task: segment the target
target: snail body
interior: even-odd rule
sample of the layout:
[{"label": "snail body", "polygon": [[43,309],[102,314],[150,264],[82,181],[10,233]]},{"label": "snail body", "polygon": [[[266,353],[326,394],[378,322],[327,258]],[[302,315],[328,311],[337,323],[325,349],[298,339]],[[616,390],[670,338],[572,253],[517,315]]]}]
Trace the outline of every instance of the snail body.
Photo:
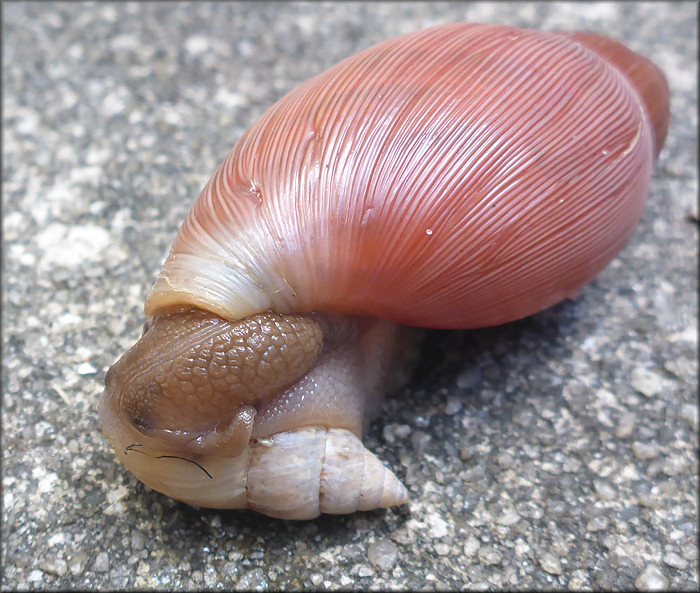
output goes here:
[{"label": "snail body", "polygon": [[184,223],[144,306],[150,324],[142,339],[109,370],[100,411],[105,433],[126,465],[145,483],[174,498],[202,506],[255,509],[278,518],[305,518],[403,504],[409,495],[401,483],[359,440],[384,395],[401,381],[396,371],[410,358],[409,327],[476,328],[508,322],[536,313],[579,291],[607,265],[628,240],[642,212],[655,159],[664,142],[668,117],[668,89],[662,73],[652,63],[610,39],[583,33],[548,33],[505,26],[455,23],[392,38],[351,57],[306,82],[279,100],[244,134],[208,182]]}]

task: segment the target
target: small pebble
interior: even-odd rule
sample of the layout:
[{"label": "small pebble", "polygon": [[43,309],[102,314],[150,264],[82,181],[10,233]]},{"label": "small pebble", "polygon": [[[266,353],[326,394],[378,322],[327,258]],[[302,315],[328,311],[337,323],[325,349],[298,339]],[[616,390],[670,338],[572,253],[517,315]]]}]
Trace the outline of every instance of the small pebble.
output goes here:
[{"label": "small pebble", "polygon": [[660,375],[652,371],[642,368],[635,368],[631,374],[630,382],[633,388],[647,397],[650,398],[660,394],[663,389],[663,380]]},{"label": "small pebble", "polygon": [[521,540],[518,540],[515,545],[514,549],[516,554],[520,556],[522,556],[530,552],[530,546],[525,542]]},{"label": "small pebble", "polygon": [[85,362],[77,366],[76,372],[80,375],[91,375],[96,373],[97,369],[89,363]]},{"label": "small pebble", "polygon": [[398,557],[398,548],[389,538],[382,538],[371,544],[368,549],[368,558],[371,564],[380,570],[387,571],[394,567]]},{"label": "small pebble", "polygon": [[653,478],[657,476],[662,472],[665,461],[664,459],[655,459],[649,463],[647,468],[646,473],[648,477]]},{"label": "small pebble", "polygon": [[479,548],[478,553],[479,558],[485,565],[494,565],[499,564],[502,560],[502,553],[496,549],[490,546],[487,546]]},{"label": "small pebble", "polygon": [[474,555],[479,549],[481,544],[477,538],[471,535],[467,540],[464,545],[464,552],[465,556],[470,557]]},{"label": "small pebble", "polygon": [[508,526],[514,525],[519,521],[521,517],[517,512],[513,511],[508,511],[501,515],[500,515],[496,522],[501,525]]},{"label": "small pebble", "polygon": [[459,449],[459,453],[461,461],[467,461],[473,458],[478,454],[476,448],[470,445],[462,445]]},{"label": "small pebble", "polygon": [[[203,579],[203,575],[201,571],[202,570],[194,570],[191,574],[190,582],[195,583],[200,583]],[[147,572],[148,568],[149,567],[145,566]]]},{"label": "small pebble", "polygon": [[234,578],[238,575],[239,569],[238,570],[239,562],[233,562],[229,561],[224,564],[221,570],[222,574],[226,577],[230,578]]},{"label": "small pebble", "polygon": [[110,504],[117,502],[126,498],[129,494],[129,489],[122,485],[120,485],[115,488],[107,492],[106,497],[107,502]]},{"label": "small pebble", "polygon": [[42,570],[34,569],[36,570],[32,570],[27,579],[31,582],[39,582],[43,580],[43,574],[44,574]]},{"label": "small pebble", "polygon": [[412,445],[417,454],[422,455],[425,451],[430,443],[431,439],[430,435],[422,431],[414,431],[410,439]]},{"label": "small pebble", "polygon": [[666,475],[671,476],[677,475],[681,473],[685,470],[686,466],[686,462],[683,458],[679,457],[671,457],[666,460],[662,467],[662,470]]},{"label": "small pebble", "polygon": [[584,570],[579,569],[572,573],[572,577],[568,584],[568,590],[577,590],[590,589],[590,578],[587,572]]},{"label": "small pebble", "polygon": [[387,443],[393,444],[398,439],[406,439],[411,433],[411,426],[404,424],[398,424],[392,423],[385,426],[383,430],[383,436]]},{"label": "small pebble", "polygon": [[444,444],[447,455],[452,458],[456,459],[460,457],[460,453],[455,446],[453,442],[448,440]]},{"label": "small pebble", "polygon": [[94,224],[69,226],[58,223],[51,223],[36,235],[37,244],[43,252],[40,263],[40,268],[51,269],[55,267],[76,268],[98,260],[103,250],[115,245],[107,230]]},{"label": "small pebble", "polygon": [[360,577],[369,577],[374,575],[374,572],[369,566],[362,564],[356,565],[355,574]]},{"label": "small pebble", "polygon": [[323,576],[319,573],[315,573],[311,575],[310,579],[312,583],[315,587],[319,587],[322,584],[323,580]]},{"label": "small pebble", "polygon": [[668,585],[668,580],[658,566],[654,564],[650,564],[641,572],[635,581],[635,587],[643,591],[658,591],[665,590]]},{"label": "small pebble", "polygon": [[544,551],[539,556],[539,563],[543,570],[550,574],[558,575],[562,574],[562,570],[560,560],[554,555],[549,552]]},{"label": "small pebble", "polygon": [[614,536],[610,535],[607,535],[602,538],[601,542],[604,547],[609,550],[614,550],[617,546],[618,545],[617,540]]},{"label": "small pebble", "polygon": [[448,533],[448,524],[436,513],[430,513],[426,515],[426,521],[430,526],[429,532],[430,537],[439,539],[445,537]]},{"label": "small pebble", "polygon": [[45,572],[59,576],[64,576],[67,571],[67,564],[65,560],[58,558],[56,558],[41,565],[41,569]]},{"label": "small pebble", "polygon": [[563,501],[559,500],[551,500],[547,502],[546,509],[547,513],[552,516],[559,517],[564,515],[568,513],[569,508],[567,504]]},{"label": "small pebble", "polygon": [[449,545],[441,542],[434,545],[435,552],[440,556],[445,556],[449,554],[451,549]]},{"label": "small pebble", "polygon": [[484,469],[480,466],[475,466],[464,471],[463,478],[465,482],[474,482],[484,478],[485,474]]},{"label": "small pebble", "polygon": [[632,413],[629,412],[622,415],[619,420],[618,425],[615,431],[616,437],[621,439],[626,438],[632,435],[634,431],[635,426],[636,416]]},{"label": "small pebble", "polygon": [[651,459],[657,456],[659,452],[657,445],[653,443],[648,443],[637,441],[632,445],[632,449],[635,456],[639,459]]},{"label": "small pebble", "polygon": [[[219,573],[211,566],[207,568],[204,577],[204,583],[208,589],[214,589],[221,580]],[[272,575],[271,578],[275,578]]]},{"label": "small pebble", "polygon": [[615,394],[606,389],[600,389],[596,391],[596,396],[602,405],[613,407],[618,404],[617,398]]},{"label": "small pebble", "polygon": [[601,499],[606,500],[612,500],[616,498],[617,494],[616,490],[606,482],[600,480],[596,480],[592,483],[597,494]]},{"label": "small pebble", "polygon": [[576,473],[580,471],[581,465],[579,461],[572,457],[568,457],[563,460],[562,466],[562,471],[566,473]]},{"label": "small pebble", "polygon": [[687,560],[675,553],[672,552],[667,554],[663,558],[663,562],[667,565],[680,570],[687,568],[688,564]]},{"label": "small pebble", "polygon": [[133,531],[131,539],[131,546],[133,551],[138,551],[144,548],[146,541],[145,536],[139,531]]},{"label": "small pebble", "polygon": [[105,552],[100,552],[97,556],[93,565],[93,570],[97,572],[106,572],[110,569],[109,555]]},{"label": "small pebble", "polygon": [[634,464],[627,464],[620,471],[619,475],[625,482],[636,481],[640,479],[640,476]]},{"label": "small pebble", "polygon": [[199,55],[205,53],[209,50],[210,46],[209,41],[206,37],[202,36],[191,36],[186,39],[184,43],[184,47],[187,52],[193,55]]},{"label": "small pebble", "polygon": [[445,415],[455,415],[461,410],[462,406],[462,402],[461,398],[454,396],[448,396],[445,407]]},{"label": "small pebble", "polygon": [[698,430],[698,426],[699,422],[698,418],[699,414],[698,407],[696,404],[684,404],[680,410],[680,417],[690,428],[694,430]]},{"label": "small pebble", "polygon": [[79,552],[72,557],[68,559],[68,567],[70,571],[73,575],[78,575],[82,573],[84,569],[87,560],[87,556],[83,552]]},{"label": "small pebble", "polygon": [[600,531],[608,528],[609,522],[606,516],[598,516],[594,517],[587,523],[586,528],[589,532]]},{"label": "small pebble", "polygon": [[235,589],[237,591],[260,590],[267,590],[268,586],[268,582],[262,569],[256,568],[257,569],[250,570],[243,574],[236,584]]},{"label": "small pebble", "polygon": [[496,460],[499,466],[504,468],[508,468],[512,467],[514,463],[514,459],[509,453],[505,452],[499,452],[496,458]]},{"label": "small pebble", "polygon": [[638,496],[638,501],[640,505],[649,508],[659,508],[661,503],[659,496],[651,493],[639,493]]}]

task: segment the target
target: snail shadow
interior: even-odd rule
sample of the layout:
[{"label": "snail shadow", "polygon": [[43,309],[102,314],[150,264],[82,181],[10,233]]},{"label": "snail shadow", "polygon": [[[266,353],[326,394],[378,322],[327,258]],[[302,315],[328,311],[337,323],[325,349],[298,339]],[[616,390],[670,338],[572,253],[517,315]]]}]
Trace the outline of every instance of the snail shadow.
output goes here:
[{"label": "snail shadow", "polygon": [[156,492],[152,492],[166,504],[172,505],[170,522],[179,529],[187,533],[187,538],[197,540],[211,547],[228,547],[234,540],[236,549],[246,555],[246,547],[253,556],[257,546],[264,545],[264,554],[273,556],[294,547],[297,542],[306,541],[309,549],[322,550],[334,545],[343,545],[352,540],[352,534],[368,527],[383,533],[393,532],[411,517],[408,505],[386,509],[378,509],[371,511],[360,511],[347,515],[334,515],[324,514],[312,520],[299,520],[279,519],[262,515],[250,509],[224,510],[202,508],[171,500]]},{"label": "snail shadow", "polygon": [[534,315],[502,325],[469,330],[427,330],[421,348],[421,353],[406,389],[409,399],[416,392],[415,402],[420,405],[418,399],[424,400],[435,394],[445,403],[447,393],[472,402],[486,384],[491,391],[507,392],[506,387],[526,369],[528,375],[538,375],[557,361],[569,357],[576,344],[575,336],[581,334],[580,317],[585,316],[580,301],[576,302],[567,299],[551,308]]}]

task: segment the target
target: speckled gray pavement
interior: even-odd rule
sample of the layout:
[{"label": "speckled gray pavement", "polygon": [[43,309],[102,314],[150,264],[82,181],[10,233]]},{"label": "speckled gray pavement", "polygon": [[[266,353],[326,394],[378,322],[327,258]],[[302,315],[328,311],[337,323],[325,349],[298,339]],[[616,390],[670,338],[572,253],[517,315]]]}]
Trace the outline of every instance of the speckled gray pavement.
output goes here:
[{"label": "speckled gray pavement", "polygon": [[[697,525],[697,221],[697,8],[695,3],[564,4],[394,3],[282,4],[248,3],[6,3],[2,3],[3,85],[3,294],[2,589],[276,589],[280,588],[543,589],[691,589],[698,586]],[[411,384],[387,402],[365,442],[404,478],[413,498],[404,508],[298,522],[273,520],[248,512],[205,510],[178,503],[143,486],[122,467],[100,432],[96,407],[107,368],[141,335],[142,303],[193,199],[241,133],[287,90],[347,56],[397,34],[455,20],[507,23],[543,29],[582,28],[610,34],[650,57],[666,72],[671,86],[673,118],[642,221],[623,253],[575,300],[508,326],[469,332],[431,332]]]}]

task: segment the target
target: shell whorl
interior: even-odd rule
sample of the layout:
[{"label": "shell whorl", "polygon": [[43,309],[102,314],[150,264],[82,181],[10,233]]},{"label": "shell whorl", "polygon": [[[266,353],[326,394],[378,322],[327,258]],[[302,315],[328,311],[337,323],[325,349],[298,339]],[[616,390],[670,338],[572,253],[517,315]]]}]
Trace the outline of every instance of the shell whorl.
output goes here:
[{"label": "shell whorl", "polygon": [[627,241],[642,212],[651,175],[653,139],[649,116],[628,77],[595,52],[567,36],[502,26],[459,23],[441,26],[386,41],[344,61],[298,87],[272,106],[241,138],[202,193],[183,226],[146,304],[147,315],[174,303],[194,304],[233,320],[270,309],[282,312],[325,311],[343,314],[368,314],[406,324],[432,327],[471,328],[506,322],[537,312],[576,292],[602,270]]},{"label": "shell whorl", "polygon": [[251,452],[251,463],[247,477],[248,506],[266,515],[288,519],[310,519],[322,514],[341,514],[400,505],[408,501],[408,492],[394,474],[381,463],[377,457],[364,447],[357,436],[345,430],[310,427],[276,434],[266,444],[256,443]]}]

